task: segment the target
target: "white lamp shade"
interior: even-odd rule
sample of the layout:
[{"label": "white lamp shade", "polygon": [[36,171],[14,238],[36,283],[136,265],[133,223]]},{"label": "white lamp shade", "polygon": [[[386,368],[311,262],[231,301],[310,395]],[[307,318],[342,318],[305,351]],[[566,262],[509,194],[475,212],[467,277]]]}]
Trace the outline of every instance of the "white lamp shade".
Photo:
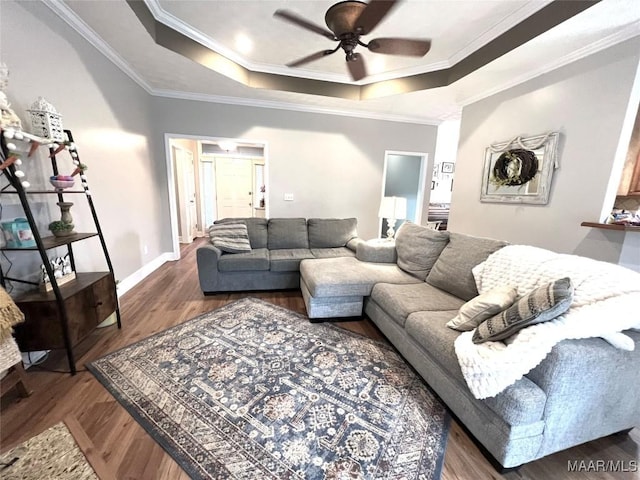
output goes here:
[{"label": "white lamp shade", "polygon": [[402,197],[394,197],[383,197],[380,205],[379,214],[378,213],[379,218],[396,219],[406,219],[407,211],[407,202],[406,198]]}]

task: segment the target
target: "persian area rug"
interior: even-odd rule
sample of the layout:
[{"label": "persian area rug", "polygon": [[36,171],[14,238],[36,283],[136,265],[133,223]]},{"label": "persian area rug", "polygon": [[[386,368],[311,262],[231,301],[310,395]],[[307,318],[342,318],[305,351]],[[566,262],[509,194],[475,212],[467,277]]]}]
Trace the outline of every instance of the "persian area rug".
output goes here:
[{"label": "persian area rug", "polygon": [[227,305],[94,361],[88,367],[101,382],[192,478],[285,479],[439,479],[441,470],[449,422],[447,411],[398,354],[390,347],[328,324],[311,324],[306,317],[257,299],[247,298]]}]

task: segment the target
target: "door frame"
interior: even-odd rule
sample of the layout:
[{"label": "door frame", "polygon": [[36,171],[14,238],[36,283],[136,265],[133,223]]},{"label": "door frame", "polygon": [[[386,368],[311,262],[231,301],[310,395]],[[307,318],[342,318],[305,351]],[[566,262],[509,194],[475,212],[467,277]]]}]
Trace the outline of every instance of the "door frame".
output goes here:
[{"label": "door frame", "polygon": [[[198,202],[197,190],[195,182],[195,169],[197,168],[196,155],[190,150],[174,144],[175,145],[171,145],[173,160],[175,167],[174,172],[178,172],[178,176],[180,176],[179,168],[177,164],[175,155],[179,151],[189,154],[193,163],[194,175],[194,196]],[[176,188],[180,197],[181,191],[185,189],[185,178],[182,177],[183,183],[178,182],[178,178],[176,178],[175,188]],[[193,238],[182,238],[178,235],[178,239],[180,243],[187,244],[193,242]],[[197,218],[197,212],[195,217],[191,218],[192,223],[200,224],[200,219]],[[178,199],[176,199],[176,214],[178,218]],[[202,236],[197,234],[201,232],[196,228],[196,236]],[[180,226],[178,221],[178,234],[180,233]],[[191,237],[191,232],[189,232],[187,237]],[[181,226],[189,226],[187,223]],[[181,194],[186,195],[184,191]],[[183,177],[184,177],[184,172],[182,172]],[[186,209],[188,208],[185,204]]]},{"label": "door frame", "polygon": [[[198,141],[210,141],[214,142],[227,141],[231,141],[239,143],[247,143],[261,145],[263,149],[265,168],[265,183],[267,195],[266,209],[265,213],[268,219],[268,215],[270,204],[269,197],[270,193],[269,156],[268,146],[267,142],[262,140],[196,135],[173,133],[164,133],[165,155],[165,159],[167,178],[166,188],[168,193],[169,205],[169,215],[172,245],[171,260],[178,260],[181,258],[180,251],[180,245],[178,237],[178,225],[177,202],[175,191],[175,185],[174,164],[171,149],[171,140],[186,139]],[[196,169],[200,167],[200,160],[198,155]],[[197,202],[201,202],[201,198],[197,196]]]},{"label": "door frame", "polygon": [[[386,179],[388,164],[388,156],[391,155],[420,157],[420,175],[416,200],[416,210],[414,222],[420,224],[422,220],[422,216],[424,197],[425,194],[426,174],[428,163],[428,153],[422,152],[414,152],[391,150],[385,150],[383,166],[381,191],[379,201],[380,202],[384,196],[386,185]],[[377,231],[379,236],[382,229],[383,219],[379,217],[379,222]]]}]

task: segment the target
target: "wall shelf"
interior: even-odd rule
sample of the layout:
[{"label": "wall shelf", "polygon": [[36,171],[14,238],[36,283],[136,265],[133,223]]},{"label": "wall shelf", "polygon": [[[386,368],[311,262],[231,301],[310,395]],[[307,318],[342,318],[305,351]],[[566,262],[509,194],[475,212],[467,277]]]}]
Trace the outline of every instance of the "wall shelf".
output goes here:
[{"label": "wall shelf", "polygon": [[[3,130],[0,134],[0,160],[1,172],[8,181],[8,185],[0,189],[0,194],[13,194],[18,196],[36,246],[23,248],[5,247],[0,251],[24,252],[29,251],[39,253],[43,268],[50,281],[51,290],[47,292],[36,289],[29,290],[14,300],[25,316],[25,321],[15,328],[15,338],[22,352],[57,349],[66,350],[70,373],[77,373],[74,348],[93,331],[103,321],[115,312],[118,328],[122,328],[114,272],[85,175],[80,171],[81,190],[60,189],[24,190],[29,187],[28,182],[22,180],[24,173],[19,175],[14,162],[3,165],[10,158],[11,150],[6,142],[6,137]],[[52,235],[41,237],[30,203],[35,195],[56,196],[59,207],[64,200],[64,194],[84,194],[94,222],[95,233],[79,233],[58,237]],[[78,273],[76,269],[73,247],[74,242],[93,237],[99,238],[108,271]],[[71,270],[76,272],[76,278],[68,282],[59,284],[46,251],[57,247],[66,247]],[[68,151],[76,166],[81,165],[79,155],[73,142],[73,136],[69,130],[64,130],[65,142],[64,149]],[[37,287],[38,283],[25,279],[8,277],[0,264],[0,283],[4,288],[7,281],[17,281]],[[58,175],[58,166],[56,156],[60,151],[49,148],[52,174]]]},{"label": "wall shelf", "polygon": [[[58,237],[52,236],[42,237],[42,242],[45,249],[50,249],[67,245],[74,242],[96,236],[99,234],[97,233],[76,233],[62,237]],[[35,251],[39,250],[37,246],[31,247],[4,247],[0,249],[0,251],[28,251],[30,250]]]},{"label": "wall shelf", "polygon": [[595,222],[582,222],[581,226],[608,230],[627,231],[631,231],[640,232],[640,226],[635,226],[612,224],[607,224]]}]

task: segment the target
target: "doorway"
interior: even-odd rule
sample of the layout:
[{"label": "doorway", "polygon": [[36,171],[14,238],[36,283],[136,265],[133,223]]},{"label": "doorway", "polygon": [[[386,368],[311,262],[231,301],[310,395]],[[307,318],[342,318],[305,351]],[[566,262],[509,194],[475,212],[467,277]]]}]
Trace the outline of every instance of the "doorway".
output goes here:
[{"label": "doorway", "polygon": [[180,259],[180,243],[191,243],[195,237],[207,235],[207,228],[217,219],[227,217],[251,217],[268,216],[268,170],[266,142],[175,134],[165,134],[165,147],[167,163],[167,182],[168,188],[173,251],[172,259]]},{"label": "doorway", "polygon": [[[402,197],[406,199],[407,206],[406,218],[397,220],[395,227],[396,230],[407,220],[417,223],[421,222],[427,159],[427,153],[392,151],[386,151],[383,170],[382,197]],[[383,217],[380,221],[380,236],[385,238],[388,227],[387,219]]]}]

